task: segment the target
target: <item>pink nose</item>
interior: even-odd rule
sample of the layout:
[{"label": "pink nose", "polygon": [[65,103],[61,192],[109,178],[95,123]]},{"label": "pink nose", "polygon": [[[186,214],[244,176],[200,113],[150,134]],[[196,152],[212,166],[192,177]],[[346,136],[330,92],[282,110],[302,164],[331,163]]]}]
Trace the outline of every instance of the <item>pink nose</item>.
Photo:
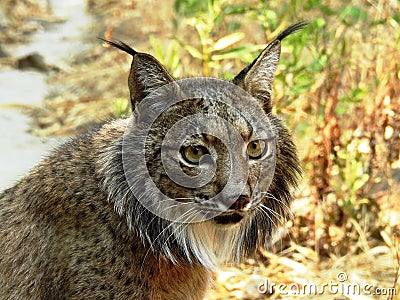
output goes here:
[{"label": "pink nose", "polygon": [[242,195],[228,208],[236,210],[243,210],[250,201],[249,197],[246,195]]}]

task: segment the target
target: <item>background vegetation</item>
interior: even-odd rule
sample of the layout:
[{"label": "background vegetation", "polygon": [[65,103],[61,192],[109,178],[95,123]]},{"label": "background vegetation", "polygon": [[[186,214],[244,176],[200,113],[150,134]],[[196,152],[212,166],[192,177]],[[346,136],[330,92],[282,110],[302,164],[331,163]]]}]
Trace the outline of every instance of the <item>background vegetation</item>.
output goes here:
[{"label": "background vegetation", "polygon": [[[248,63],[284,28],[297,21],[310,20],[310,25],[299,33],[289,37],[283,43],[281,61],[274,87],[275,112],[285,120],[295,135],[305,172],[305,178],[293,207],[295,219],[286,225],[287,229],[272,251],[260,250],[258,260],[251,260],[239,267],[227,267],[216,274],[215,289],[208,295],[208,299],[256,299],[266,297],[274,299],[285,298],[277,293],[270,295],[257,293],[257,286],[267,277],[271,282],[303,285],[308,282],[321,283],[331,280],[336,281],[338,272],[347,272],[347,283],[371,284],[375,288],[396,288],[399,295],[400,235],[400,7],[399,1],[381,0],[328,1],[317,0],[255,1],[215,0],[202,1],[190,0],[171,0],[162,2],[130,1],[87,1],[88,12],[96,17],[98,31],[106,38],[116,38],[134,46],[137,50],[154,54],[175,77],[206,76],[230,78]],[[59,72],[51,76],[56,86],[64,86],[61,96],[57,87],[40,108],[27,108],[27,112],[33,117],[33,133],[40,135],[73,134],[87,128],[97,121],[129,113],[126,81],[130,58],[118,51],[105,49],[96,45],[91,50],[71,62],[72,70]],[[15,22],[24,22],[28,16],[17,14]],[[349,298],[360,299],[354,296],[347,294]],[[370,295],[364,299],[379,297]]]}]

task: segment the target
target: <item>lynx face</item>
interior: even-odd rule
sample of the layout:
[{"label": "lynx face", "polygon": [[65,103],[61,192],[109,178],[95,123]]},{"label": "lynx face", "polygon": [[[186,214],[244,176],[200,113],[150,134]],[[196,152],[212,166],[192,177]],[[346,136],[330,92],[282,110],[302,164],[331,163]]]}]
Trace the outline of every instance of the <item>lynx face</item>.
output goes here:
[{"label": "lynx face", "polygon": [[[132,118],[132,127],[124,136],[124,165],[127,170],[141,170],[136,175],[127,177],[137,199],[159,217],[182,223],[202,222],[211,219],[217,224],[226,225],[238,223],[245,217],[250,217],[267,192],[274,173],[276,151],[276,133],[258,102],[250,95],[234,84],[221,80],[209,78],[196,78],[177,81],[159,89],[144,99],[137,107],[136,117]],[[144,149],[145,165],[130,159],[140,156]],[[143,176],[148,170],[149,176]]]},{"label": "lynx face", "polygon": [[301,171],[292,138],[280,120],[271,113],[271,84],[279,60],[281,39],[304,26],[303,22],[288,28],[269,44],[259,56],[230,82],[211,78],[195,78],[175,81],[162,65],[150,55],[138,53],[123,43],[109,43],[133,55],[133,59],[129,81],[133,112],[123,138],[118,145],[122,160],[123,170],[113,168],[112,161],[104,167],[107,174],[104,184],[109,189],[110,201],[114,201],[116,211],[125,216],[132,230],[136,230],[153,251],[159,251],[172,261],[200,262],[204,267],[211,268],[219,261],[229,261],[238,262],[261,246],[267,246],[275,229],[283,224],[290,215],[291,188],[296,186]]}]

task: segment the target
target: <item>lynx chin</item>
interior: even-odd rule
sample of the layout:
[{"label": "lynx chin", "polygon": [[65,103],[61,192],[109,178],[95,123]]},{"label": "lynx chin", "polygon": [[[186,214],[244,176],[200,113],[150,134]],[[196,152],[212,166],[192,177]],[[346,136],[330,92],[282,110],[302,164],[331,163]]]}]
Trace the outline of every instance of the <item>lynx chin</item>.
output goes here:
[{"label": "lynx chin", "polygon": [[212,78],[196,78],[175,80],[155,58],[148,54],[137,52],[122,42],[105,41],[133,56],[128,82],[132,111],[131,117],[113,120],[98,126],[56,149],[18,183],[0,194],[0,299],[202,299],[210,283],[211,273],[218,264],[239,262],[250,256],[260,247],[268,247],[276,231],[291,215],[290,206],[293,192],[301,176],[301,169],[292,136],[279,118],[272,113],[271,87],[280,56],[281,42],[288,35],[304,27],[308,23],[300,22],[287,28],[261,52],[257,58],[230,81]]}]

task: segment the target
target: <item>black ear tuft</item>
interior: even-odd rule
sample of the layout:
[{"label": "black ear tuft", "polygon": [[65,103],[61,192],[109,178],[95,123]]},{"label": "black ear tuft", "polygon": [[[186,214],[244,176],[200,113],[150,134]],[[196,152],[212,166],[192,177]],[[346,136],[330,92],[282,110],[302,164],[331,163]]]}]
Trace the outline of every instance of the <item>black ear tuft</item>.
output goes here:
[{"label": "black ear tuft", "polygon": [[128,86],[130,91],[130,95],[132,110],[134,110],[137,104],[153,91],[164,85],[174,81],[173,77],[168,72],[162,64],[155,58],[149,54],[138,52],[133,49],[129,46],[121,41],[111,41],[100,38],[99,39],[112,46],[121,50],[133,56],[131,68],[128,80]]},{"label": "black ear tuft", "polygon": [[272,110],[271,91],[272,82],[279,62],[281,47],[281,42],[284,38],[306,26],[309,22],[304,21],[292,25],[283,31],[270,43],[267,46],[252,63],[247,66],[233,79],[233,83],[241,87],[251,94],[254,97],[259,100],[264,110],[268,113]]},{"label": "black ear tuft", "polygon": [[290,26],[280,33],[276,39],[277,40],[281,41],[286,37],[291,34],[302,29],[310,23],[307,21],[303,21],[294,24]]},{"label": "black ear tuft", "polygon": [[132,55],[133,56],[135,56],[138,52],[133,49],[129,46],[128,45],[121,41],[111,41],[104,39],[100,37],[97,38],[108,44],[125,52]]}]

